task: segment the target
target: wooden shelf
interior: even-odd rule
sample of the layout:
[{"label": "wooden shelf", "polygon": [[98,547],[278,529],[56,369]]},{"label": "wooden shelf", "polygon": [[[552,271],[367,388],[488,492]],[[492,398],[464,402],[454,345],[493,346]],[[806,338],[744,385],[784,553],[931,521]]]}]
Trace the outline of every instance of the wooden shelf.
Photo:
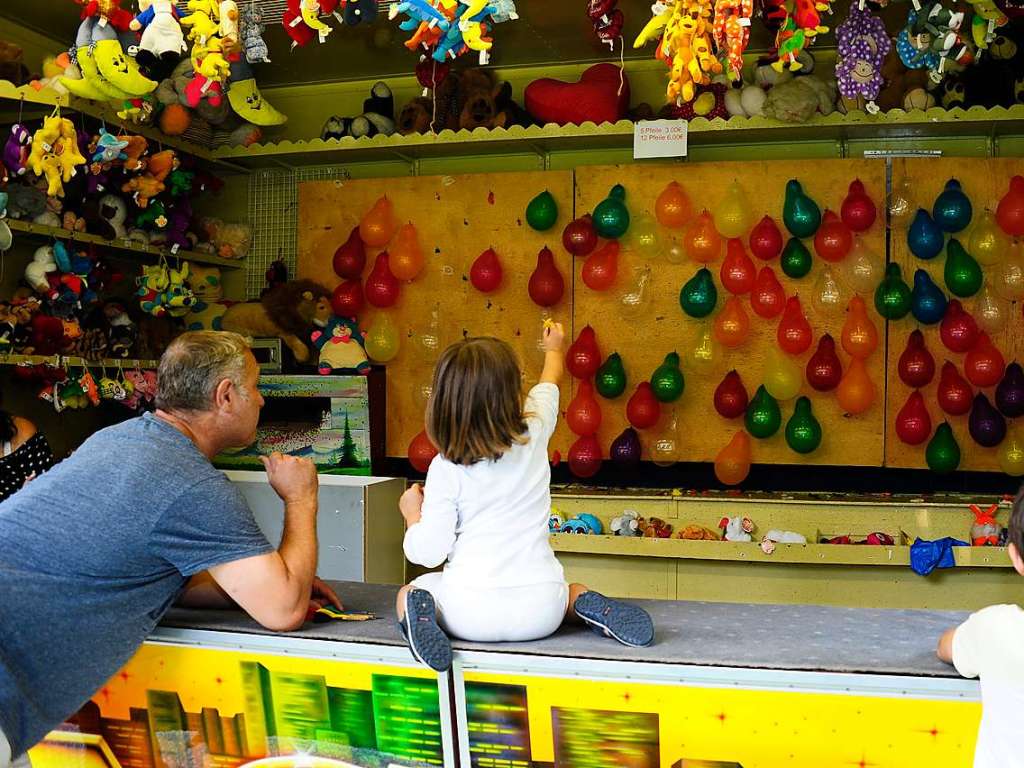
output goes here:
[{"label": "wooden shelf", "polygon": [[[212,151],[213,158],[232,161],[251,169],[280,166],[291,167],[362,162],[379,159],[398,159],[408,161],[436,157],[513,154],[545,154],[556,151],[625,149],[632,146],[634,123],[625,120],[614,123],[559,126],[553,125],[452,131],[447,129],[437,134],[400,135],[284,142],[237,147],[221,147]],[[970,135],[990,137],[1023,133],[1024,104],[1008,108],[934,109],[909,111],[895,110],[877,116],[857,111],[847,114],[836,113],[801,124],[789,124],[761,117],[733,117],[728,120],[697,118],[689,122],[690,145],[749,144],[768,142],[795,142],[828,139],[872,139]]]},{"label": "wooden shelf", "polygon": [[[757,542],[748,543],[592,535],[556,534],[549,537],[555,552],[633,557],[761,562],[830,565],[888,566],[910,567],[910,546],[833,545],[827,544],[777,544],[773,554],[766,555]],[[957,566],[1008,568],[1012,567],[1005,547],[958,547],[953,549]]]},{"label": "wooden shelf", "polygon": [[32,365],[47,364],[70,367],[82,367],[99,368],[104,367],[115,370],[119,367],[123,369],[156,369],[159,364],[159,360],[137,359],[111,359],[89,360],[77,357],[27,355],[9,354],[0,356],[0,365],[9,365],[28,364]]},{"label": "wooden shelf", "polygon": [[216,265],[228,269],[241,269],[245,261],[226,259],[201,252],[180,250],[174,255],[169,250],[137,243],[127,239],[110,241],[93,234],[79,232],[12,219],[8,219],[7,222],[12,232],[40,238],[52,238],[81,243],[93,244],[128,254],[139,254],[151,256],[164,255],[171,258],[206,264]]}]

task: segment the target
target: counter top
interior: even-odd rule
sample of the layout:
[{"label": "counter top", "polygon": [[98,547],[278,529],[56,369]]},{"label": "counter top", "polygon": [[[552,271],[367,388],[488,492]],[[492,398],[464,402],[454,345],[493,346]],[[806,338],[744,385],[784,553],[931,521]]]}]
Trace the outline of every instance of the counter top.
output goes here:
[{"label": "counter top", "polygon": [[[871,609],[648,600],[635,602],[650,612],[656,625],[656,643],[649,648],[629,649],[579,626],[565,627],[549,638],[532,642],[491,644],[454,641],[454,649],[589,659],[781,670],[958,678],[955,670],[939,661],[934,652],[940,633],[966,619],[965,612]],[[287,636],[294,638],[387,645],[405,645],[393,616],[397,587],[349,582],[332,582],[347,608],[373,612],[379,619],[363,622],[337,622],[307,625]],[[162,619],[161,627],[262,635],[275,635],[238,611],[173,609]]]}]

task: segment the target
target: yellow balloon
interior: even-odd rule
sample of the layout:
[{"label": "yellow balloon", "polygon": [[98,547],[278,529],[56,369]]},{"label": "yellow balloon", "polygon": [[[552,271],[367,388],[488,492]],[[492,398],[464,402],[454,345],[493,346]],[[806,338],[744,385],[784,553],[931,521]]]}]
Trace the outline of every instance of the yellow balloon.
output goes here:
[{"label": "yellow balloon", "polygon": [[1024,444],[1016,428],[1011,428],[999,449],[998,456],[1000,467],[1004,473],[1014,477],[1024,476]]},{"label": "yellow balloon", "polygon": [[384,363],[395,358],[399,350],[399,337],[398,332],[391,320],[389,314],[381,311],[375,318],[368,334],[365,339],[365,349],[369,358],[377,362]]},{"label": "yellow balloon", "polygon": [[787,401],[795,397],[799,392],[802,385],[802,371],[791,358],[772,345],[769,349],[766,358],[762,382],[770,395],[780,401]]},{"label": "yellow balloon", "polygon": [[752,225],[752,215],[749,203],[739,183],[734,180],[726,190],[723,197],[712,212],[717,230],[726,239],[745,237]]},{"label": "yellow balloon", "polygon": [[1002,231],[996,223],[993,213],[987,209],[978,218],[972,227],[968,241],[968,251],[981,265],[990,266],[999,262],[1004,256],[1010,245],[1010,240]]},{"label": "yellow balloon", "polygon": [[657,259],[663,251],[663,240],[656,221],[648,215],[644,215],[633,220],[627,233],[628,237],[623,244],[626,249],[630,248],[638,254],[641,258],[649,260]]},{"label": "yellow balloon", "polygon": [[704,321],[699,328],[692,346],[685,352],[685,360],[690,371],[699,378],[710,378],[716,375],[723,361],[723,354],[722,347],[714,337],[711,322]]},{"label": "yellow balloon", "polygon": [[1005,253],[1005,258],[994,267],[993,288],[998,295],[1008,301],[1019,301],[1024,299],[1024,254],[1019,243],[1015,242]]}]

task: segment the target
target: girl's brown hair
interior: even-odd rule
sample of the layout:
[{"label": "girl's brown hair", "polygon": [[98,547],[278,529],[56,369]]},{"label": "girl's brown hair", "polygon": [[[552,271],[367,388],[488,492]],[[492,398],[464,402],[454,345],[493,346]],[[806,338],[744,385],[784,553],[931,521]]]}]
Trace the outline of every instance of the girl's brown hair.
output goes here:
[{"label": "girl's brown hair", "polygon": [[527,425],[524,417],[520,369],[515,353],[506,342],[490,337],[466,338],[450,346],[443,352],[435,368],[432,391],[426,412],[426,431],[430,439],[447,460],[460,465],[470,465],[482,460],[499,458],[514,444],[526,442]]}]

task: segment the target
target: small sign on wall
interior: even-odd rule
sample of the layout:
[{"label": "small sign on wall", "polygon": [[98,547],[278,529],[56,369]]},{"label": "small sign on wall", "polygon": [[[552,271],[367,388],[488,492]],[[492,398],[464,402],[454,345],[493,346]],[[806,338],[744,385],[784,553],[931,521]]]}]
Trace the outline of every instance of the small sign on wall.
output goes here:
[{"label": "small sign on wall", "polygon": [[633,154],[635,159],[679,157],[685,157],[688,152],[688,125],[685,120],[661,120],[641,121],[635,124],[634,133]]}]

